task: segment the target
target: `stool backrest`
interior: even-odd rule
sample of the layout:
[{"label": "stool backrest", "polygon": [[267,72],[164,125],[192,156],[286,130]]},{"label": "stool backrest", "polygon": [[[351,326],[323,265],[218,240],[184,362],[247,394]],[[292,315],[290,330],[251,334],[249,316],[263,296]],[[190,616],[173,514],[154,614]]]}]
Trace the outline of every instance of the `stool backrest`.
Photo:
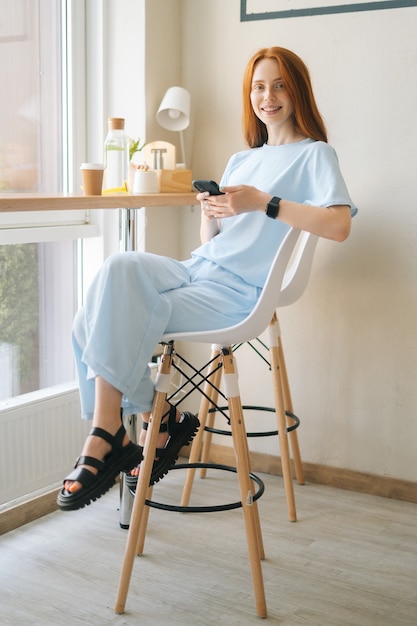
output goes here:
[{"label": "stool backrest", "polygon": [[276,254],[260,296],[252,312],[241,322],[233,326],[215,330],[172,333],[164,335],[162,341],[179,340],[207,343],[215,343],[223,346],[227,346],[237,343],[252,340],[263,332],[270,322],[276,308],[279,304],[280,293],[287,266],[298,240],[301,231],[290,227]]},{"label": "stool backrest", "polygon": [[313,259],[319,237],[303,230],[300,235],[285,273],[279,298],[278,307],[283,307],[292,304],[300,298],[303,294],[310,278]]}]

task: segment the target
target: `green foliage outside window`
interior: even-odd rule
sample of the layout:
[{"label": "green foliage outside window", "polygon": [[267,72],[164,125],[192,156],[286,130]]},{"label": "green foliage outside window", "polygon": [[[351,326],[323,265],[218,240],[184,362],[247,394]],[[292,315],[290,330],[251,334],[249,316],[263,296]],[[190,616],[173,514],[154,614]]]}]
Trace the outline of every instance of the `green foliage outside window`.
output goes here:
[{"label": "green foliage outside window", "polygon": [[39,289],[38,248],[37,244],[0,245],[0,344],[5,343],[17,346],[19,357],[19,393],[26,393],[38,388],[39,321]]}]

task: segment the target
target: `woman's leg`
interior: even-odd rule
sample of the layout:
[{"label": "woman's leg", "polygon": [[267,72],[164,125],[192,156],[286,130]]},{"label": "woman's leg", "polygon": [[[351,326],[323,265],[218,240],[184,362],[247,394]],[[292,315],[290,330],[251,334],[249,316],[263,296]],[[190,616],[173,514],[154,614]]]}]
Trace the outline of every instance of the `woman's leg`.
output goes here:
[{"label": "woman's leg", "polygon": [[[151,412],[145,412],[141,414],[142,420],[142,427],[139,434],[138,443],[140,446],[144,447],[146,439],[147,429],[151,416]],[[168,430],[164,430],[159,432],[156,444],[157,449],[163,450],[167,444],[170,435]],[[172,407],[167,401],[165,405],[163,418],[161,424],[167,424],[169,417],[169,413],[172,409]],[[129,472],[131,476],[139,476],[140,464]],[[176,410],[175,421],[179,424],[183,418],[181,413],[178,409]],[[159,458],[157,454],[154,461],[158,461]]]},{"label": "woman's leg", "polygon": [[96,376],[101,376],[122,393],[136,409],[135,413],[150,410],[154,388],[149,382],[149,371],[148,364],[171,315],[171,304],[165,294],[190,282],[187,270],[178,261],[144,253],[122,253],[107,260],[96,277],[87,295],[86,304],[77,315],[74,325],[74,343],[83,412],[83,416],[91,418],[94,408],[94,380]]},{"label": "woman's leg", "polygon": [[133,413],[142,413],[150,410],[153,396],[153,386],[150,380],[148,363],[162,335],[167,331],[196,330],[219,328],[232,325],[244,318],[253,307],[259,294],[258,288],[248,285],[241,280],[204,259],[195,259],[188,265],[174,260],[145,253],[123,253],[107,260],[90,288],[85,306],[77,315],[74,325],[74,351],[78,373],[83,416],[91,419],[94,413],[95,377],[100,376],[123,393],[123,408],[128,400]]},{"label": "woman's leg", "polygon": [[[167,330],[206,329],[231,325],[244,317],[256,301],[257,290],[210,263],[200,260],[192,268],[171,259],[140,253],[125,253],[107,260],[89,291],[86,306],[78,316],[74,332],[74,342],[83,408],[93,402],[93,426],[104,430],[113,435],[120,430],[120,409],[123,395],[133,404],[143,402],[144,378],[150,358],[161,336]],[[174,418],[183,425],[174,428],[175,435],[167,443],[173,450],[161,456],[161,468],[166,465],[181,442],[190,439],[198,426],[198,421],[192,414],[187,415],[188,426],[178,412],[171,417],[173,427]],[[99,436],[92,435],[87,438],[82,455],[103,460],[112,447]],[[67,493],[77,493],[81,486],[76,476],[72,475],[65,481]],[[146,422],[153,397],[148,397],[141,411]],[[159,445],[162,449],[170,434],[160,433]],[[84,461],[86,469],[94,475],[95,467]],[[122,445],[129,445],[126,435]]]},{"label": "woman's leg", "polygon": [[[121,423],[120,409],[122,394],[104,379],[98,375],[95,380],[95,406],[92,424],[93,428],[97,427],[106,431],[112,435],[116,434],[120,427]],[[80,456],[90,456],[97,459],[103,459],[111,450],[111,445],[105,440],[100,437],[90,434],[87,438]],[[68,492],[74,493],[83,487],[78,481],[70,481],[68,480],[64,482],[64,487]],[[164,448],[169,434],[165,432],[160,434],[157,443],[157,447]],[[139,441],[139,445],[144,446],[146,436],[146,432],[142,429]],[[97,469],[91,466],[86,464],[78,466],[87,469],[94,474],[97,474]],[[150,412],[142,414],[144,422],[149,422],[150,416]],[[123,447],[129,443],[128,434],[124,434]],[[177,411],[177,422],[181,419],[181,414]],[[167,412],[170,406],[167,404]]]},{"label": "woman's leg", "polygon": [[87,438],[81,455],[77,460],[73,470],[64,481],[63,487],[59,493],[57,499],[58,506],[63,510],[69,511],[81,508],[100,497],[111,488],[121,471],[127,472],[141,462],[143,452],[140,446],[130,441],[122,424],[120,406],[123,394],[101,377],[97,376],[95,382],[95,404],[93,420],[93,427]]},{"label": "woman's leg", "polygon": [[[113,435],[119,430],[121,423],[120,409],[122,394],[104,379],[98,375],[95,380],[95,405],[92,426],[101,428]],[[102,459],[111,451],[111,447],[110,443],[98,436],[90,435],[87,438],[82,451],[81,456],[90,456],[97,459]],[[71,493],[74,493],[83,486],[77,481],[67,481],[64,482],[64,488]],[[85,467],[94,474],[97,474],[97,469],[91,466],[85,465],[79,467]],[[126,445],[130,442],[126,433],[122,444]]]},{"label": "woman's leg", "polygon": [[[74,323],[73,342],[79,382],[83,417],[93,417],[93,429],[100,429],[114,436],[121,428],[121,406],[126,407],[126,395],[135,413],[150,410],[153,397],[153,385],[150,380],[148,363],[162,333],[170,314],[170,305],[163,294],[188,282],[188,272],[180,263],[154,255],[136,253],[117,255],[106,262],[96,278],[88,294],[86,305],[78,314]],[[88,435],[81,456],[103,461],[112,449],[111,443],[97,433]],[[82,481],[71,476],[64,481],[64,490],[73,495],[83,488]],[[99,472],[97,467],[84,462],[77,465],[77,470],[88,470],[87,481]],[[168,438],[168,432],[161,432],[157,445],[163,448]],[[125,433],[122,444],[125,448],[130,442]],[[150,419],[145,412],[145,420]],[[181,419],[178,412],[177,421]]]}]

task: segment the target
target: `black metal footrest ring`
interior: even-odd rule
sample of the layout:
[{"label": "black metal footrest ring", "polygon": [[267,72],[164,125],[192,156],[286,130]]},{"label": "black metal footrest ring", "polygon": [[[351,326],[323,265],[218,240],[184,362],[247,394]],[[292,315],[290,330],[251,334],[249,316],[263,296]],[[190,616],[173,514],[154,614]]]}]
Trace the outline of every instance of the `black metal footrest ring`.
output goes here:
[{"label": "black metal footrest ring", "polygon": [[[188,506],[172,505],[161,503],[147,499],[145,502],[148,506],[162,510],[187,513],[195,513],[214,512],[230,510],[242,507],[242,502],[238,501],[221,505],[197,506]],[[185,469],[195,469],[204,468],[217,469],[237,473],[237,469],[231,466],[212,463],[206,463],[198,462],[196,463],[187,463],[174,465],[170,470]],[[249,476],[257,484],[257,490],[253,496],[253,503],[263,495],[265,488],[263,481],[256,475],[250,472]]]},{"label": "black metal footrest ring", "polygon": [[[292,420],[293,424],[287,427],[287,433],[288,433],[298,428],[300,424],[300,419],[293,413],[289,411],[286,411],[286,416]],[[247,437],[263,437],[274,436],[279,434],[278,430],[274,430],[270,431],[265,431],[255,432],[257,431],[247,432]],[[245,405],[241,407],[243,411],[248,410],[270,412],[275,413],[276,409],[273,407],[268,407],[249,405]],[[219,429],[206,426],[204,430],[215,434],[222,435],[231,436],[232,432],[228,430]],[[219,410],[227,410],[227,406],[214,408],[209,409],[209,413],[217,412]]]}]

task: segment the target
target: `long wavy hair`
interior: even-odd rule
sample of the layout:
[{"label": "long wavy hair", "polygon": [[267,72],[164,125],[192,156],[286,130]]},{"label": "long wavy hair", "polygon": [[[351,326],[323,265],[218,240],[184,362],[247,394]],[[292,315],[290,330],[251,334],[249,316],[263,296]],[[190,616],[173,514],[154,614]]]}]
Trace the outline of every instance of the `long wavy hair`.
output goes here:
[{"label": "long wavy hair", "polygon": [[326,128],[316,103],[312,88],[309,72],[303,61],[294,53],[287,49],[279,47],[271,47],[261,49],[253,55],[249,61],[244,74],[243,83],[243,133],[246,141],[250,148],[262,146],[268,139],[266,126],[256,115],[251,104],[251,96],[252,82],[254,70],[258,62],[264,59],[272,59],[277,61],[280,69],[281,77],[292,100],[294,108],[293,118],[295,129],[305,136],[315,140],[327,142],[327,133]]}]

